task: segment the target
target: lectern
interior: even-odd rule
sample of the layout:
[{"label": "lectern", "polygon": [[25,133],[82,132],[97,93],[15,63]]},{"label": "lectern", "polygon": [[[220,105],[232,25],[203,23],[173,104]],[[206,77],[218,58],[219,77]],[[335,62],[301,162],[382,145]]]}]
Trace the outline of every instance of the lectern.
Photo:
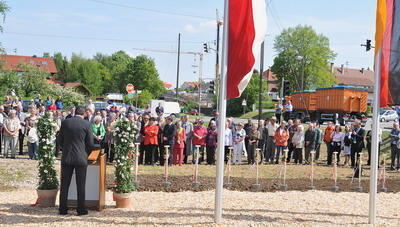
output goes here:
[{"label": "lectern", "polygon": [[[85,204],[88,209],[100,211],[105,208],[105,201],[106,179],[106,155],[101,152],[101,150],[94,150],[88,157],[88,164],[86,180],[86,200]],[[71,182],[68,193],[68,207],[72,208],[77,206],[77,192],[75,176],[75,171],[72,177]]]}]

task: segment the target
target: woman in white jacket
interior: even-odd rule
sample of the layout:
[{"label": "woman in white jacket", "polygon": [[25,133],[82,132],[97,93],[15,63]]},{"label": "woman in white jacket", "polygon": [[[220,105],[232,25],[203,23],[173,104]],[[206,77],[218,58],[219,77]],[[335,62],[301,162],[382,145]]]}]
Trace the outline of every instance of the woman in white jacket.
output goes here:
[{"label": "woman in white jacket", "polygon": [[297,125],[297,130],[295,133],[292,138],[292,143],[295,149],[293,155],[295,165],[296,164],[302,164],[303,158],[303,154],[304,142],[304,138],[305,132],[304,134],[304,129],[303,125],[299,125],[298,127]]}]

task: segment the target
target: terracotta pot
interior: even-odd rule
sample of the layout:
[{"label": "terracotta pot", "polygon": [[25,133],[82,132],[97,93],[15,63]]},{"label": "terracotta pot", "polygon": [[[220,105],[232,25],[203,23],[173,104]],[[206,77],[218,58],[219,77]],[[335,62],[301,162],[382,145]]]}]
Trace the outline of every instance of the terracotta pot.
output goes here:
[{"label": "terracotta pot", "polygon": [[55,205],[56,200],[58,192],[58,189],[55,189],[51,190],[37,190],[38,198],[38,206],[43,207],[54,207]]},{"label": "terracotta pot", "polygon": [[132,208],[132,193],[115,193],[114,191],[113,196],[113,200],[116,201],[116,207],[119,208]]}]

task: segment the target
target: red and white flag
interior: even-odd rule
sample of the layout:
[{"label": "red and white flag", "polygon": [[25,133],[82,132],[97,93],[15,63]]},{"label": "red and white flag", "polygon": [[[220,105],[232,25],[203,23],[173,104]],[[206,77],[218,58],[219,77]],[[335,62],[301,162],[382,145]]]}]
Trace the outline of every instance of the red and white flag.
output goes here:
[{"label": "red and white flag", "polygon": [[255,66],[256,60],[259,58],[261,45],[266,35],[267,27],[267,20],[265,0],[229,0],[229,24],[228,41],[227,86],[227,99],[239,97],[250,81]]}]

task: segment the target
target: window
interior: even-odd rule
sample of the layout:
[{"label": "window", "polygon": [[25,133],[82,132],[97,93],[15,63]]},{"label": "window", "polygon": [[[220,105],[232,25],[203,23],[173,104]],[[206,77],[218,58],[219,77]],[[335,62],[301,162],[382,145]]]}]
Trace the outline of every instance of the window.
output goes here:
[{"label": "window", "polygon": [[46,61],[42,61],[41,64],[43,65],[47,65],[49,63]]}]

